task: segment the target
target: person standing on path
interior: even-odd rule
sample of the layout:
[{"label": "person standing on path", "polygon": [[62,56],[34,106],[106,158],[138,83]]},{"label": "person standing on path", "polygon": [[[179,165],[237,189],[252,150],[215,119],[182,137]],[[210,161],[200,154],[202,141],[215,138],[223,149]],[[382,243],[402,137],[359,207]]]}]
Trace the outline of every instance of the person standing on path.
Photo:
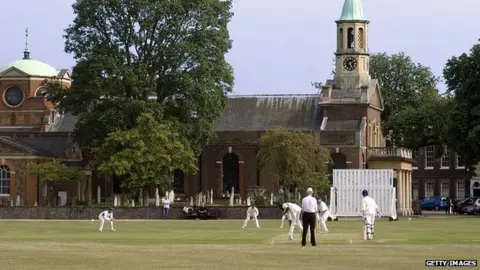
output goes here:
[{"label": "person standing on path", "polygon": [[165,196],[162,200],[163,209],[162,214],[162,218],[166,219],[168,216],[170,204],[170,200],[166,197]]},{"label": "person standing on path", "polygon": [[306,237],[309,228],[310,231],[310,241],[312,246],[316,246],[316,236],[315,232],[316,222],[316,215],[318,211],[318,204],[316,199],[312,196],[313,192],[313,188],[308,188],[306,192],[307,196],[302,199],[302,209],[303,213],[302,220],[303,225],[302,240],[301,244],[304,246],[306,245]]}]

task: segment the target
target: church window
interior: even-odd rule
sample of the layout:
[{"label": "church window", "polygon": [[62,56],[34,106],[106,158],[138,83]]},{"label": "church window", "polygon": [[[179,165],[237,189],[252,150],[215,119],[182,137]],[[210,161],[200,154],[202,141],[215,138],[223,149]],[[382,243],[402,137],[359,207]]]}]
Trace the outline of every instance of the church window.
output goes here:
[{"label": "church window", "polygon": [[358,35],[358,47],[361,49],[365,48],[364,47],[364,32],[363,28],[359,28]]},{"label": "church window", "polygon": [[344,44],[344,33],[343,28],[340,28],[339,33],[339,38],[338,42],[339,46],[339,49],[343,49],[344,47],[343,42]]},{"label": "church window", "polygon": [[349,49],[355,48],[355,40],[354,29],[352,28],[348,28],[347,35],[347,45]]},{"label": "church window", "polygon": [[38,89],[35,94],[35,97],[40,97],[44,98],[46,96],[47,92],[47,88],[46,87],[42,87]]}]

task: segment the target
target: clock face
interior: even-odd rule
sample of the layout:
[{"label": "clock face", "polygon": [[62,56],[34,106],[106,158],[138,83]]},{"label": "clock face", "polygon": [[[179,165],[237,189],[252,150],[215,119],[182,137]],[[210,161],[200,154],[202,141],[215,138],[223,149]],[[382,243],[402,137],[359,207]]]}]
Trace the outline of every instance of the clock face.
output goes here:
[{"label": "clock face", "polygon": [[357,62],[356,58],[350,56],[346,58],[345,57],[343,64],[345,70],[352,71],[356,69],[357,67]]}]

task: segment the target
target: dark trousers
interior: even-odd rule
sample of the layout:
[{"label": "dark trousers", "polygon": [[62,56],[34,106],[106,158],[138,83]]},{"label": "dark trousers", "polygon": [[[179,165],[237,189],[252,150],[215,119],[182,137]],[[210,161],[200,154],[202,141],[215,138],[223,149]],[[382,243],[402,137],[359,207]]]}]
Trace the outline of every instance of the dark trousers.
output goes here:
[{"label": "dark trousers", "polygon": [[315,232],[316,222],[316,214],[314,213],[308,213],[304,212],[302,218],[303,227],[302,238],[302,243],[301,241],[302,246],[306,246],[306,238],[308,230],[309,228],[310,230],[310,241],[312,246],[316,246]]},{"label": "dark trousers", "polygon": [[169,208],[163,208],[162,215],[163,218],[167,218],[168,216]]}]

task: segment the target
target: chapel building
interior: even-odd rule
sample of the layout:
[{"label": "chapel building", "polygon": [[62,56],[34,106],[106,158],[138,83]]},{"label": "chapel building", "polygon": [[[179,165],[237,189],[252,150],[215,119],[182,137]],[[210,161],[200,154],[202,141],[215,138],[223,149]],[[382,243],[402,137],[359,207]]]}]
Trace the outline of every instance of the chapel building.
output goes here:
[{"label": "chapel building", "polygon": [[[320,94],[264,95],[230,96],[224,112],[213,124],[218,138],[206,146],[198,159],[199,172],[195,175],[187,175],[177,170],[173,177],[173,187],[176,194],[183,194],[188,197],[213,189],[215,197],[221,197],[233,188],[238,195],[246,198],[248,187],[263,186],[269,192],[276,192],[280,188],[275,181],[262,176],[257,166],[258,139],[272,127],[281,127],[294,131],[301,131],[311,134],[319,145],[330,149],[332,161],[331,169],[360,169],[372,167],[374,160],[377,167],[392,160],[411,165],[396,169],[397,179],[403,174],[405,179],[396,182],[400,197],[411,198],[426,191],[419,188],[419,182],[411,179],[412,165],[412,151],[404,149],[387,148],[382,134],[380,116],[383,109],[383,101],[379,81],[369,75],[369,21],[365,19],[360,0],[345,0],[341,16],[336,22],[335,76],[325,82]],[[104,179],[88,166],[90,155],[82,152],[71,138],[77,118],[68,114],[62,115],[44,98],[45,86],[50,80],[56,80],[67,86],[72,82],[69,69],[56,69],[40,61],[31,59],[27,44],[23,58],[0,68],[0,93],[2,97],[0,108],[0,200],[11,200],[19,196],[25,205],[43,204],[42,199],[43,188],[38,177],[27,175],[25,167],[28,163],[57,158],[71,164],[84,166],[88,181],[81,184],[62,184],[56,187],[63,195],[97,201],[111,201],[114,196],[123,192],[118,178]],[[455,176],[450,182],[459,181]],[[100,198],[96,193],[100,186]],[[448,189],[453,196],[454,189]],[[433,178],[435,185],[439,182]]]}]

